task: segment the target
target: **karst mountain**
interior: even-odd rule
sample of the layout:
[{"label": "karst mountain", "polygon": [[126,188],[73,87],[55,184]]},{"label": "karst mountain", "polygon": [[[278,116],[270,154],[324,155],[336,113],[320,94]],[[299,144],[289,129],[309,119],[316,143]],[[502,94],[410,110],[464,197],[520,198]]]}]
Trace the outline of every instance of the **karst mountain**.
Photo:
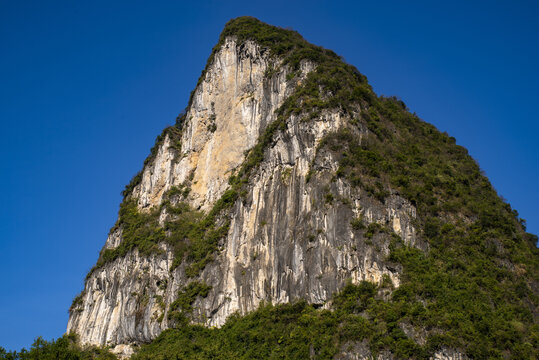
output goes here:
[{"label": "karst mountain", "polygon": [[538,265],[537,236],[527,233],[523,219],[498,194],[464,147],[457,145],[455,139],[414,115],[399,98],[377,96],[361,72],[330,50],[310,44],[297,32],[272,26],[250,17],[240,17],[227,22],[189,99],[187,108],[158,137],[140,171],[125,188],[117,219],[94,266],[85,279],[84,288],[71,305],[67,333],[75,334],[81,345],[109,346],[118,356],[136,359],[483,359],[531,359],[537,355],[539,338],[538,315]]}]

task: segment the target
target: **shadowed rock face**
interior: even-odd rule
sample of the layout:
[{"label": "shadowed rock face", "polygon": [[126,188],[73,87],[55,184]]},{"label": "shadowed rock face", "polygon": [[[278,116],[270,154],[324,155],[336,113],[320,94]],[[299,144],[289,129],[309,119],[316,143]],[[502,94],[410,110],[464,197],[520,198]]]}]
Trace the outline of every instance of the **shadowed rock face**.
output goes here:
[{"label": "shadowed rock face", "polygon": [[[242,314],[254,310],[263,301],[282,303],[300,299],[323,306],[348,279],[379,282],[385,274],[395,286],[399,286],[399,267],[386,261],[390,237],[386,234],[376,233],[368,240],[361,231],[352,229],[351,221],[361,216],[365,224],[378,223],[394,231],[408,244],[420,246],[412,223],[417,213],[413,205],[396,194],[390,194],[383,204],[340,178],[335,179],[337,161],[331,151],[319,151],[317,146],[326,135],[342,128],[351,120],[337,111],[325,111],[316,119],[306,122],[292,115],[287,121],[287,127],[276,134],[261,164],[251,176],[247,190],[225,216],[230,219],[230,227],[213,262],[206,266],[197,280],[212,286],[208,296],[195,300],[192,320],[210,326],[221,326],[229,315],[238,311]],[[187,200],[192,207],[208,211],[228,188],[228,179],[245,159],[245,152],[253,147],[268,125],[276,120],[275,111],[292,92],[298,82],[287,80],[288,66],[275,67],[280,61],[253,42],[248,41],[239,46],[233,37],[226,39],[196,89],[183,126],[180,146],[167,135],[157,150],[155,158],[144,167],[141,182],[134,188],[130,197],[135,199],[141,212],[160,206],[167,189],[189,182],[191,189]],[[172,249],[162,243],[162,253],[142,256],[135,250],[93,271],[86,281],[81,302],[71,310],[67,331],[79,333],[82,343],[102,345],[141,343],[150,341],[170,325],[167,319],[170,304],[177,298],[179,290],[192,280],[185,275],[185,263],[170,272],[173,259]],[[109,235],[105,247],[112,249],[122,244],[122,231],[120,226]],[[299,82],[315,67],[305,60],[300,67]],[[281,70],[266,76],[269,65]],[[359,139],[366,133],[366,129],[357,133]]]}]

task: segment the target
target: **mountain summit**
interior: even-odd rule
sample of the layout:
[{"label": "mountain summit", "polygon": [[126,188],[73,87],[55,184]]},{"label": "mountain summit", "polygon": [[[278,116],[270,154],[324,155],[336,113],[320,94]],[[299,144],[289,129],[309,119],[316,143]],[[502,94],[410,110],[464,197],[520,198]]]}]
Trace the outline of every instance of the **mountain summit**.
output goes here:
[{"label": "mountain summit", "polygon": [[526,233],[523,220],[498,195],[477,164],[453,138],[418,118],[397,98],[376,96],[364,75],[332,51],[307,43],[297,32],[271,26],[248,16],[229,20],[211,54],[184,113],[160,135],[140,171],[125,188],[117,222],[112,229],[93,269],[87,275],[83,292],[73,300],[67,331],[77,333],[83,344],[116,346],[114,351],[140,359],[199,358],[324,358],[357,359],[430,358],[443,359],[486,358],[531,358],[538,350],[538,255],[535,235]]}]

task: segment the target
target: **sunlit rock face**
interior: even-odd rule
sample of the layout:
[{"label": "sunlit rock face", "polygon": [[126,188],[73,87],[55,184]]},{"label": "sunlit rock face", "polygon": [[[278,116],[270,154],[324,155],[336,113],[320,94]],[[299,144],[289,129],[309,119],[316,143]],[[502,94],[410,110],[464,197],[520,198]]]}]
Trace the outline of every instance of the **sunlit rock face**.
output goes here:
[{"label": "sunlit rock face", "polygon": [[[192,320],[210,326],[221,326],[233,312],[246,313],[257,308],[261,302],[283,303],[301,299],[326,307],[332,295],[348,281],[357,282],[363,280],[378,282],[389,278],[395,287],[399,285],[399,268],[388,264],[389,238],[378,233],[368,240],[351,226],[352,220],[361,217],[365,224],[378,223],[394,231],[408,244],[420,247],[413,224],[417,209],[396,193],[390,194],[384,202],[376,201],[364,191],[335,176],[338,164],[331,152],[317,151],[323,137],[346,126],[352,120],[337,111],[325,111],[314,120],[306,121],[293,115],[286,120],[287,126],[276,133],[270,146],[264,151],[264,159],[251,176],[246,191],[235,203],[226,215],[230,221],[230,227],[213,262],[207,265],[197,279],[211,286],[208,296],[195,300]],[[293,81],[286,78],[290,69],[255,43],[248,41],[239,45],[234,38],[227,38],[196,88],[181,131],[181,140],[177,143],[167,134],[156,150],[155,157],[143,168],[141,180],[130,195],[143,212],[159,207],[167,190],[189,182],[191,190],[186,200],[193,208],[208,212],[229,186],[228,179],[244,163],[246,152],[254,146],[269,124],[277,120],[276,110],[315,66],[308,62],[301,63],[300,72]],[[185,272],[185,263],[170,271],[174,255],[168,245],[162,244],[160,253],[142,256],[134,250],[92,272],[87,278],[81,300],[71,311],[67,331],[78,333],[83,343],[102,345],[132,344],[150,341],[171,325],[167,317],[170,305],[178,297],[178,291],[190,281]],[[110,233],[104,248],[113,249],[122,243],[122,230],[121,226]],[[359,139],[368,131],[359,129]],[[268,75],[269,66],[277,70]]]}]

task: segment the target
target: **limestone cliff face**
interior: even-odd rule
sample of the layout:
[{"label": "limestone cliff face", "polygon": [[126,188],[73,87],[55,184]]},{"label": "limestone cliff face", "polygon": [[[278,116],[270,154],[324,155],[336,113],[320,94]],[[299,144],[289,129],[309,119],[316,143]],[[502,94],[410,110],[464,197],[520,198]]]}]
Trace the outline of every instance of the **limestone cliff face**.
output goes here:
[{"label": "limestone cliff face", "polygon": [[[270,79],[265,79],[265,72],[269,65],[273,66],[278,60],[270,57],[253,42],[249,41],[238,46],[233,38],[228,38],[214,58],[212,65],[207,70],[204,79],[196,89],[191,106],[187,110],[185,127],[181,140],[181,155],[170,150],[170,138],[166,138],[153,164],[144,169],[141,185],[135,188],[133,195],[138,201],[141,208],[155,206],[161,203],[163,193],[172,186],[182,184],[188,179],[192,182],[190,203],[205,210],[218,199],[227,188],[227,182],[231,172],[241,164],[245,157],[245,151],[254,146],[260,133],[274,118],[274,112],[294,88],[286,82],[286,70],[276,74]],[[302,67],[305,73],[311,69],[307,63]]]},{"label": "limestone cliff face", "polygon": [[[376,233],[369,239],[351,225],[353,219],[362,218],[365,224],[378,223],[391,229],[409,244],[421,247],[413,225],[416,212],[414,206],[394,192],[382,202],[335,176],[338,163],[331,152],[319,151],[318,145],[323,138],[348,124],[352,120],[336,111],[325,111],[315,120],[307,122],[294,115],[287,119],[287,126],[276,134],[260,165],[251,176],[246,191],[226,215],[230,222],[230,227],[213,262],[205,267],[197,279],[211,286],[208,296],[195,300],[192,320],[210,326],[221,326],[232,312],[244,313],[255,310],[262,301],[281,303],[301,298],[323,307],[348,279],[380,282],[384,276],[399,286],[399,267],[386,262],[390,237]],[[315,65],[306,61],[301,63],[299,75],[293,80],[287,79],[289,68],[253,42],[238,43],[230,36],[215,54],[202,80],[196,88],[182,128],[179,142],[167,135],[159,145],[154,157],[143,169],[141,179],[129,196],[136,200],[140,211],[147,211],[160,205],[167,190],[189,182],[191,190],[186,201],[194,208],[207,212],[228,188],[228,180],[245,160],[245,153],[255,145],[259,137],[276,118],[275,112]],[[162,243],[162,252],[143,256],[135,249],[95,270],[87,278],[81,299],[71,308],[67,331],[78,333],[83,343],[112,345],[148,342],[169,326],[168,312],[180,289],[193,280],[186,276],[184,263],[170,272],[174,256],[169,246]],[[119,226],[108,237],[104,248],[114,249],[122,243],[122,230]],[[359,129],[358,137],[365,135],[368,129]]]}]

